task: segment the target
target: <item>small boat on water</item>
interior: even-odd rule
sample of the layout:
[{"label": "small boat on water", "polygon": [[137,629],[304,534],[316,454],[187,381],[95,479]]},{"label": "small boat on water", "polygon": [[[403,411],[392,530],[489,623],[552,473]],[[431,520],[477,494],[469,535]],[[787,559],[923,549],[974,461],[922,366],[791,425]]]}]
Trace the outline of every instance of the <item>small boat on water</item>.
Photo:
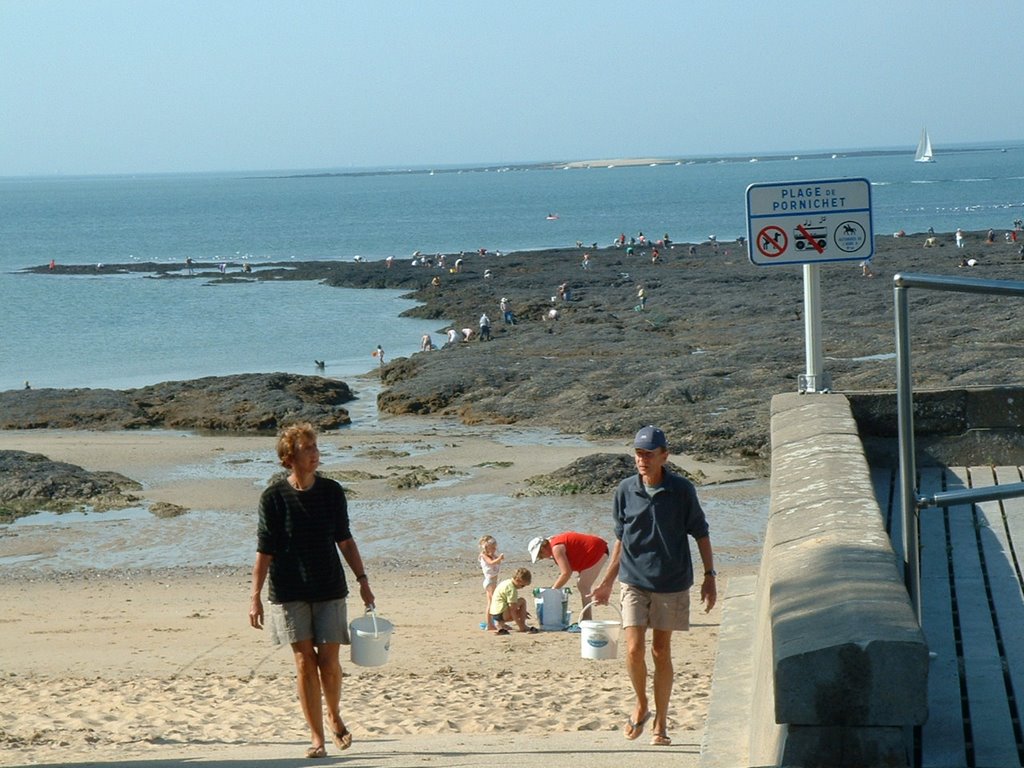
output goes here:
[{"label": "small boat on water", "polygon": [[927,129],[922,129],[921,135],[914,159],[915,162],[927,163],[934,162],[932,145],[930,139]]},{"label": "small boat on water", "polygon": [[546,219],[550,221],[559,219],[559,215],[554,213],[549,213],[546,217]]}]

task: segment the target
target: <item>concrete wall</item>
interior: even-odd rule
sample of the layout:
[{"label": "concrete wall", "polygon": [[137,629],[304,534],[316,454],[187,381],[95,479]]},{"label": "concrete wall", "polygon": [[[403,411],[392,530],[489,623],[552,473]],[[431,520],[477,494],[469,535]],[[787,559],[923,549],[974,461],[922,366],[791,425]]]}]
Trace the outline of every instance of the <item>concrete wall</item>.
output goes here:
[{"label": "concrete wall", "polygon": [[842,394],[786,394],[773,397],[771,409],[772,460],[770,513],[754,604],[753,685],[748,765],[825,766],[906,765],[904,726],[923,723],[927,715],[928,650],[908,597],[874,497],[869,470],[848,401]]}]

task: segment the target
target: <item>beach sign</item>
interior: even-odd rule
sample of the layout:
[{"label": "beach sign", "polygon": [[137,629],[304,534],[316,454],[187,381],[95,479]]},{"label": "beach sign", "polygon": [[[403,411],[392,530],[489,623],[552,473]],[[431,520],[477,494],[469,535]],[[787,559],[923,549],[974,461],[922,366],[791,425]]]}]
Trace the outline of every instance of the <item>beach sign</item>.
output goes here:
[{"label": "beach sign", "polygon": [[748,256],[754,265],[801,264],[819,262],[869,259],[875,253],[871,211],[871,186],[865,178],[808,181],[759,183],[748,186],[746,192],[746,206],[748,222]]}]

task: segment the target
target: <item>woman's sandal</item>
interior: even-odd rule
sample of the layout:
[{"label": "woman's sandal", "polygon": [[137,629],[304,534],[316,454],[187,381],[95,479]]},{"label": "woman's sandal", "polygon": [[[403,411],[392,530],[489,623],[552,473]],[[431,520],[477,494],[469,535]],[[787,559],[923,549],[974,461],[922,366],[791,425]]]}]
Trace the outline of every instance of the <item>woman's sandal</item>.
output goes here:
[{"label": "woman's sandal", "polygon": [[325,758],[327,755],[325,747],[322,745],[315,747],[311,746],[306,750],[305,755],[306,758]]},{"label": "woman's sandal", "polygon": [[344,726],[342,726],[341,730],[336,732],[332,731],[331,736],[332,740],[339,750],[343,751],[348,749],[352,743],[352,733]]},{"label": "woman's sandal", "polygon": [[626,739],[631,740],[635,740],[641,735],[648,720],[653,716],[649,710],[645,715],[635,722],[627,719],[627,722],[623,732]]},{"label": "woman's sandal", "polygon": [[653,732],[650,744],[653,746],[671,746],[671,739],[663,732]]}]

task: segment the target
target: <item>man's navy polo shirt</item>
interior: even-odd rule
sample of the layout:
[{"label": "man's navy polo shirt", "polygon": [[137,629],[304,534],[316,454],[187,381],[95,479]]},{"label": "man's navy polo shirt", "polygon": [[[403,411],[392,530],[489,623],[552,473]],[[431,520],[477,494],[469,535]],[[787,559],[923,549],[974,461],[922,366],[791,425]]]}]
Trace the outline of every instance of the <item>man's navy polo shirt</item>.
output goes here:
[{"label": "man's navy polo shirt", "polygon": [[615,534],[621,543],[619,581],[651,592],[677,592],[689,589],[695,580],[687,535],[699,540],[709,534],[709,528],[693,484],[685,478],[665,470],[662,484],[653,496],[648,495],[639,474],[627,478],[619,484],[614,497]]}]

